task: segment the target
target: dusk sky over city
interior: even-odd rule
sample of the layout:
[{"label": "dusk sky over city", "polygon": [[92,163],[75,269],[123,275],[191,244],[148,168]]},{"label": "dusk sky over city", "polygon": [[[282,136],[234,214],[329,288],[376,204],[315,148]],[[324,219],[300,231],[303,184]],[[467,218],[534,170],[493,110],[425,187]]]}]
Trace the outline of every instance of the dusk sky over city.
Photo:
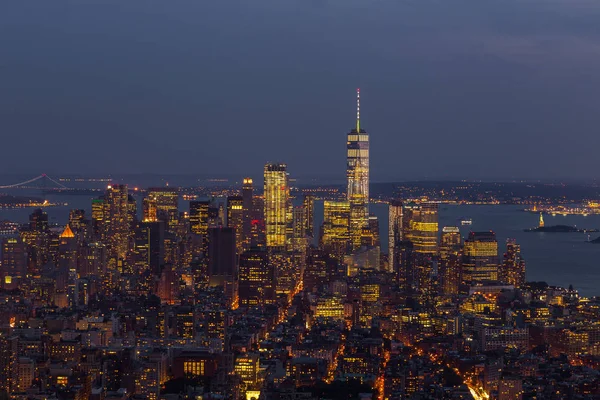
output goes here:
[{"label": "dusk sky over city", "polygon": [[345,171],[345,134],[354,127],[355,88],[362,88],[362,127],[371,134],[371,181],[431,178],[524,178],[579,179],[596,177],[600,92],[600,3],[592,1],[361,0],[157,1],[4,1],[0,8],[0,127],[5,138],[0,169],[26,173],[209,173],[216,164],[221,174],[241,175],[252,169],[260,174],[265,161],[282,161],[295,176],[341,177]]},{"label": "dusk sky over city", "polygon": [[0,400],[600,400],[600,187],[597,164],[600,141],[600,0],[18,0],[0,2],[0,130],[3,136],[0,172]]}]

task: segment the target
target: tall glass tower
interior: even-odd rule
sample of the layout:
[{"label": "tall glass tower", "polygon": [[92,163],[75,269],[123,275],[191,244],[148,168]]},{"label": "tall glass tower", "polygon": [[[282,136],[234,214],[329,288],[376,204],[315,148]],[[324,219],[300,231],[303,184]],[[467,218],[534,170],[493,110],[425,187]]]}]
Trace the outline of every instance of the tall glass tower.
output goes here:
[{"label": "tall glass tower", "polygon": [[368,225],[369,207],[369,136],[367,132],[360,127],[360,90],[357,88],[357,104],[356,127],[349,132],[347,136],[347,194],[350,205],[350,234],[353,249],[360,248],[362,229]]},{"label": "tall glass tower", "polygon": [[286,243],[288,220],[287,216],[288,212],[289,192],[288,174],[285,164],[279,164],[266,164],[264,170],[264,211],[265,217],[266,239],[268,249],[285,249]]}]

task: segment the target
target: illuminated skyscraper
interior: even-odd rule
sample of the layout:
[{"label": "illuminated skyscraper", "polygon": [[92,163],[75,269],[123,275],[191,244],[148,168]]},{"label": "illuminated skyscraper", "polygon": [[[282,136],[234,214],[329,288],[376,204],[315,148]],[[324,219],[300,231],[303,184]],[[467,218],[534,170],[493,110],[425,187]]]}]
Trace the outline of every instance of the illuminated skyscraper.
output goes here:
[{"label": "illuminated skyscraper", "polygon": [[75,289],[75,285],[77,278],[77,243],[74,234],[68,224],[59,238],[59,254],[58,271],[56,285],[57,295],[62,296],[67,296],[64,298],[68,300],[69,307],[73,305]]},{"label": "illuminated skyscraper", "polygon": [[396,244],[403,240],[402,229],[403,207],[401,200],[395,200],[390,203],[389,208],[388,243],[389,261],[390,269],[395,270],[395,250]]},{"label": "illuminated skyscraper", "polygon": [[267,249],[285,249],[287,242],[286,237],[288,232],[289,192],[288,174],[286,170],[286,164],[266,164],[264,168],[264,207]]},{"label": "illuminated skyscraper", "polygon": [[81,209],[71,209],[69,215],[69,225],[74,232],[77,233],[86,227],[89,221],[86,221],[85,216],[85,210]]},{"label": "illuminated skyscraper", "polygon": [[437,204],[424,203],[418,204],[411,203],[404,206],[402,221],[404,239],[412,242],[412,256],[411,265],[412,273],[413,285],[423,294],[427,296],[433,294],[434,284],[433,276],[434,268],[434,260],[437,255],[438,248],[437,244],[438,234],[438,208]]},{"label": "illuminated skyscraper", "polygon": [[488,281],[494,281],[498,280],[498,245],[495,234],[492,230],[488,232],[470,232],[468,239],[464,242],[464,253],[462,271],[462,280],[465,282]]},{"label": "illuminated skyscraper", "polygon": [[501,279],[505,283],[513,285],[517,288],[521,286],[525,283],[525,262],[521,255],[521,246],[517,244],[515,239],[508,238],[506,242],[506,252],[504,255],[504,262],[503,260]]},{"label": "illuminated skyscraper", "polygon": [[157,218],[167,222],[169,230],[171,230],[175,228],[177,224],[179,216],[178,208],[179,192],[178,188],[164,187],[157,187],[155,188],[149,188],[148,191],[147,198],[155,202],[156,206]]},{"label": "illuminated skyscraper", "polygon": [[101,240],[105,240],[107,214],[106,203],[103,196],[99,198],[92,200],[92,233],[95,238]]},{"label": "illuminated skyscraper", "polygon": [[157,203],[156,199],[151,199],[153,198],[145,197],[142,203],[143,213],[142,222],[154,222],[158,221],[157,215],[158,217]]},{"label": "illuminated skyscraper", "polygon": [[208,233],[209,222],[208,224],[210,203],[209,201],[191,201],[190,204],[189,218],[190,226],[190,230],[192,233],[202,235],[206,237]]},{"label": "illuminated skyscraper", "polygon": [[360,124],[360,92],[357,88],[357,106],[356,127],[349,132],[347,136],[347,196],[351,211],[350,226],[350,233],[353,248],[360,247],[361,242],[362,228],[368,225],[369,207],[369,136],[367,132],[361,129]]},{"label": "illuminated skyscraper", "polygon": [[331,256],[340,259],[349,251],[348,246],[350,238],[350,229],[351,207],[350,203],[346,201],[326,201],[324,203],[324,217],[321,234],[321,247]]},{"label": "illuminated skyscraper", "polygon": [[305,195],[303,201],[303,206],[305,210],[305,227],[306,235],[310,237],[314,237],[314,195]]},{"label": "illuminated skyscraper", "polygon": [[243,223],[244,214],[243,207],[243,196],[229,196],[227,199],[227,226],[235,230],[235,236],[237,253],[238,255],[242,253],[244,248]]},{"label": "illuminated skyscraper", "polygon": [[442,293],[449,295],[453,295],[458,294],[458,289],[461,282],[461,264],[462,258],[461,239],[460,232],[458,227],[449,226],[443,228],[441,238],[439,249],[439,254],[438,275],[440,279]]},{"label": "illuminated skyscraper", "polygon": [[[17,389],[18,381],[18,373],[19,339],[19,335],[10,335],[3,333],[0,336],[0,394],[7,394]],[[9,398],[7,395],[5,398]]]},{"label": "illuminated skyscraper", "polygon": [[293,207],[292,237],[292,250],[296,253],[305,254],[308,244],[306,232],[306,209],[302,206]]},{"label": "illuminated skyscraper", "polygon": [[243,178],[242,195],[243,217],[242,233],[243,241],[244,248],[248,249],[250,246],[250,242],[252,226],[253,214],[253,180],[250,178]]},{"label": "illuminated skyscraper", "polygon": [[116,185],[108,186],[105,197],[107,217],[105,220],[107,224],[107,239],[110,246],[111,255],[115,256],[120,259],[124,259],[127,253],[128,247],[128,242],[130,230],[130,219],[128,189],[126,185]]},{"label": "illuminated skyscraper", "polygon": [[438,208],[437,204],[429,203],[421,204],[409,204],[404,207],[403,223],[405,227],[406,238],[412,242],[416,253],[421,253],[433,256],[437,255],[438,223]]}]

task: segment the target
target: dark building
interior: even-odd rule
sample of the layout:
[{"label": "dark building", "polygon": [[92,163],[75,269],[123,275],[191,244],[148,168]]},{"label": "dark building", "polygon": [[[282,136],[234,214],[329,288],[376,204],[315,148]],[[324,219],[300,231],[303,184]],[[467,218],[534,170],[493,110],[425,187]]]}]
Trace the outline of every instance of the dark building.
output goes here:
[{"label": "dark building", "polygon": [[141,271],[148,270],[155,274],[160,273],[161,266],[163,265],[165,257],[165,248],[164,244],[165,234],[165,222],[141,222],[135,232],[134,241],[134,247],[133,256],[137,274]]},{"label": "dark building", "polygon": [[244,178],[243,182],[242,193],[243,221],[242,231],[242,235],[244,239],[244,248],[247,249],[250,247],[250,242],[252,226],[253,212],[253,182],[251,178]]},{"label": "dark building", "polygon": [[237,254],[241,254],[243,250],[245,241],[243,226],[244,213],[243,206],[243,196],[229,196],[227,199],[227,227],[235,229],[236,241]]},{"label": "dark building", "polygon": [[193,233],[203,235],[207,235],[208,229],[208,214],[210,206],[210,201],[191,201],[190,204],[189,216],[190,224],[190,231]]},{"label": "dark building", "polygon": [[338,260],[330,256],[324,250],[311,249],[307,257],[306,266],[304,270],[304,277],[303,282],[305,290],[312,291],[322,285],[328,285],[330,281],[338,275]]},{"label": "dark building", "polygon": [[269,262],[267,252],[263,249],[257,248],[253,248],[241,254],[240,258],[238,287],[239,293],[239,304],[243,307],[261,306],[272,303],[275,298],[275,276],[274,265]]},{"label": "dark building", "polygon": [[308,237],[314,237],[314,195],[305,195],[303,201],[303,206],[305,210],[305,232]]},{"label": "dark building", "polygon": [[20,281],[25,278],[27,271],[27,256],[26,247],[22,240],[18,238],[5,238],[2,242],[2,253],[0,271],[1,287],[7,289],[16,289]]},{"label": "dark building", "polygon": [[231,228],[218,227],[209,229],[208,261],[209,283],[212,286],[218,286],[223,285],[226,281],[231,282],[234,280],[237,274],[236,253],[235,229]]},{"label": "dark building", "polygon": [[414,247],[411,241],[404,240],[395,243],[394,252],[394,264],[393,271],[395,275],[397,283],[401,289],[406,290],[410,289],[414,280]]}]

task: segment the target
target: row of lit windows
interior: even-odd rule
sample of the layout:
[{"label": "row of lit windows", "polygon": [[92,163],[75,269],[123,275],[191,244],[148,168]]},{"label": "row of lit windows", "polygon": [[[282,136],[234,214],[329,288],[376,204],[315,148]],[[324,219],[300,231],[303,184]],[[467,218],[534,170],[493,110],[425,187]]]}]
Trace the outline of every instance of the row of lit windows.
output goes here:
[{"label": "row of lit windows", "polygon": [[369,140],[369,136],[364,134],[359,135],[355,134],[349,134],[347,138],[347,141],[350,142],[355,142],[359,141],[364,142],[368,142]]}]

